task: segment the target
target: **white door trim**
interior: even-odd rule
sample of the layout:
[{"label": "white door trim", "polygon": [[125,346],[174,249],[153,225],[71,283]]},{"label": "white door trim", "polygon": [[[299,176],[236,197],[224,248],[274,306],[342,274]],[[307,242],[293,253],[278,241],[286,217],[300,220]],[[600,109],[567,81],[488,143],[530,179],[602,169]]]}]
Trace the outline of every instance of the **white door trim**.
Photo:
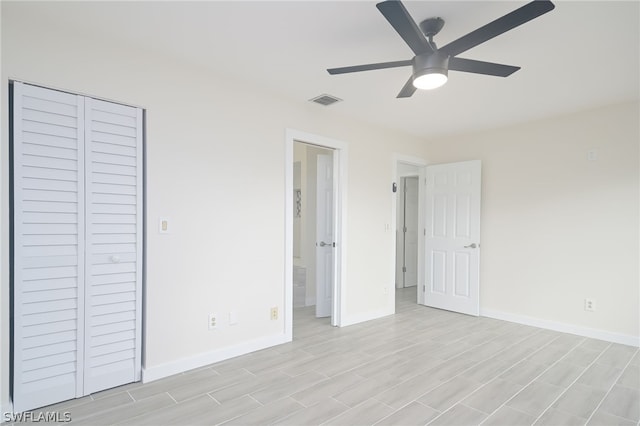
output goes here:
[{"label": "white door trim", "polygon": [[285,278],[284,307],[285,334],[288,341],[292,341],[293,333],[293,182],[294,142],[301,142],[333,150],[334,180],[334,192],[335,238],[336,246],[334,270],[334,279],[332,315],[332,326],[342,326],[342,320],[345,316],[344,307],[345,296],[344,285],[346,281],[346,251],[347,231],[346,227],[347,207],[346,202],[347,186],[348,144],[342,141],[292,129],[286,129],[285,140],[285,256],[284,269]]},{"label": "white door trim", "polygon": [[[398,192],[394,193],[392,191],[391,195],[392,199],[391,208],[391,223],[393,227],[390,239],[390,243],[392,247],[391,265],[390,269],[391,273],[391,281],[388,287],[394,291],[389,291],[390,305],[393,306],[393,311],[395,314],[395,285],[396,251],[397,217],[397,212]],[[427,166],[428,162],[422,158],[398,153],[394,153],[392,157],[392,175],[393,183],[398,184],[401,176],[398,171],[400,164],[406,164],[419,167]],[[421,293],[418,290],[423,282],[424,270],[424,262],[421,261],[423,254],[423,242],[424,236],[419,232],[418,249],[418,285],[415,287],[419,298]],[[418,229],[423,229],[424,225],[421,218],[422,216],[419,212],[419,218]],[[419,205],[422,206],[422,194],[419,192]]]}]

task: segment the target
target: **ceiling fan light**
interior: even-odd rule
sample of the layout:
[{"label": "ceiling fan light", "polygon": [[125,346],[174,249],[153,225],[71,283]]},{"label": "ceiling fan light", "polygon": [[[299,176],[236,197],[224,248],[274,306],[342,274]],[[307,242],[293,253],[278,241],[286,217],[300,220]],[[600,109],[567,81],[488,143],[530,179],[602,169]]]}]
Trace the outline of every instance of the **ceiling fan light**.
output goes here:
[{"label": "ceiling fan light", "polygon": [[448,78],[446,70],[428,70],[433,72],[425,73],[414,78],[413,84],[417,89],[428,90],[434,89],[443,86],[447,82]]},{"label": "ceiling fan light", "polygon": [[437,88],[445,84],[448,79],[448,68],[449,56],[439,51],[434,51],[436,52],[418,55],[413,59],[413,85],[418,89],[429,90]]}]

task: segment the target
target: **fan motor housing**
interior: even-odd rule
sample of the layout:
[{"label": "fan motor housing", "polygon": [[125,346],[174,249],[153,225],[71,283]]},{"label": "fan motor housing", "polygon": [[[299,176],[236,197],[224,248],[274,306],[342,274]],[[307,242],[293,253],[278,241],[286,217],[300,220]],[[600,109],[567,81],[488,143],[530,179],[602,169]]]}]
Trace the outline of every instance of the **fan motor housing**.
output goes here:
[{"label": "fan motor housing", "polygon": [[432,53],[417,55],[413,60],[413,66],[414,76],[425,74],[427,72],[438,72],[445,75],[448,75],[448,68],[449,56],[443,53],[437,51]]}]

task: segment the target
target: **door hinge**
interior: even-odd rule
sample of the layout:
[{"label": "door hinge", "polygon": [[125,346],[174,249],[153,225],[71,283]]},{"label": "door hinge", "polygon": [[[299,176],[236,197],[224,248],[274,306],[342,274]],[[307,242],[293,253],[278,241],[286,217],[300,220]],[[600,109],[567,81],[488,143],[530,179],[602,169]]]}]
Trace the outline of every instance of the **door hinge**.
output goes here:
[{"label": "door hinge", "polygon": [[426,287],[427,286],[423,285],[423,292],[426,292]]},{"label": "door hinge", "polygon": [[427,228],[423,229],[423,235],[426,236],[426,229]]},{"label": "door hinge", "polygon": [[406,266],[404,266],[403,265],[402,270],[405,274],[407,271],[407,270]]},{"label": "door hinge", "polygon": [[407,232],[407,228],[405,225],[403,228],[403,232],[406,233]]}]

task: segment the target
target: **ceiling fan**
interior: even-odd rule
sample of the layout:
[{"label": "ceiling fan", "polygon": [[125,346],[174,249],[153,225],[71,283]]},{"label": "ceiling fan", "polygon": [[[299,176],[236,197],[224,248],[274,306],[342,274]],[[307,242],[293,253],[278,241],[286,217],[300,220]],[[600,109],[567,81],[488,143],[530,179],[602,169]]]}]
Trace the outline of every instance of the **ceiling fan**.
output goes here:
[{"label": "ceiling fan", "polygon": [[412,96],[416,89],[431,89],[442,86],[447,81],[449,70],[505,77],[520,69],[520,67],[461,58],[456,56],[501,34],[519,26],[554,9],[554,4],[548,0],[535,0],[479,28],[438,49],[432,38],[444,27],[444,20],[438,17],[426,19],[417,25],[400,0],[388,0],[375,5],[416,55],[410,60],[396,61],[328,69],[330,75],[407,66],[413,66],[413,73],[396,98],[406,98]]}]

